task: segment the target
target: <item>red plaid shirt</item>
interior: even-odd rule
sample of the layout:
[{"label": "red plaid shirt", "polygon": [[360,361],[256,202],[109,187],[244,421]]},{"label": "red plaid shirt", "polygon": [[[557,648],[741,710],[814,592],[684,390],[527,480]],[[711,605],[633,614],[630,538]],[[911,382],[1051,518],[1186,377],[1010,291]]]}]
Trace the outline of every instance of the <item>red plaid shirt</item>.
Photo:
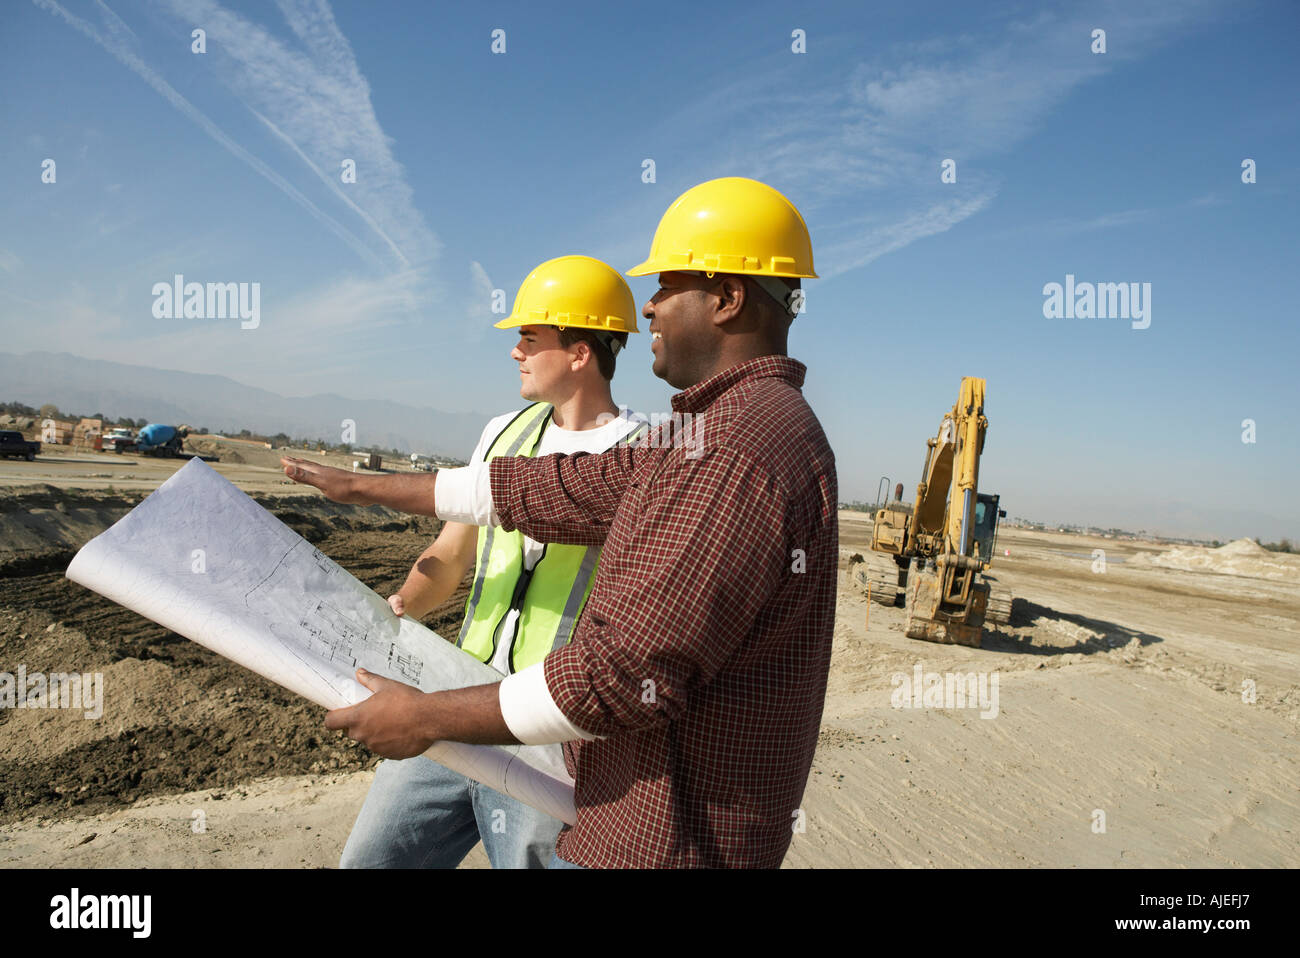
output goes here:
[{"label": "red plaid shirt", "polygon": [[576,781],[577,825],[561,833],[557,847],[562,858],[589,867],[777,867],[789,846],[818,738],[832,645],[838,556],[837,485],[834,457],[820,424],[800,391],[807,367],[787,357],[771,355],[740,363],[672,397],[673,408],[683,419],[652,431],[638,443],[597,454],[496,459],[491,462],[492,499],[503,526],[542,541],[603,545],[596,581],[570,644],[546,657],[543,671],[552,697],[570,722],[605,739],[566,744],[566,758]]}]

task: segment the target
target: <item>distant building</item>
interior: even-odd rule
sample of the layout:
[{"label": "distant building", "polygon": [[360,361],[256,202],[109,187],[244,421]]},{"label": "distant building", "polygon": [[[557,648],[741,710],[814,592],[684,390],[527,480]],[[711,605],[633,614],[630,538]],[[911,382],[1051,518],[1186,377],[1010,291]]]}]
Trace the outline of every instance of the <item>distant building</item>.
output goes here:
[{"label": "distant building", "polygon": [[45,419],[42,423],[40,441],[44,444],[70,444],[73,440],[75,432],[75,424],[70,421],[66,421],[51,419]]},{"label": "distant building", "polygon": [[73,441],[76,446],[95,447],[103,432],[103,420],[98,418],[82,418],[75,428]]}]

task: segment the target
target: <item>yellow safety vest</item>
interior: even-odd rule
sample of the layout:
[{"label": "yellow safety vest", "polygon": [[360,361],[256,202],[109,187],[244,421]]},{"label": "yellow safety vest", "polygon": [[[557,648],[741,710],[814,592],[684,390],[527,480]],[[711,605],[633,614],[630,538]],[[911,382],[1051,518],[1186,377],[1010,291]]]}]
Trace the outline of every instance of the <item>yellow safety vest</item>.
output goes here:
[{"label": "yellow safety vest", "polygon": [[[509,665],[513,673],[541,661],[548,653],[568,643],[593,585],[600,548],[548,542],[533,569],[524,569],[524,535],[517,530],[510,532],[489,525],[478,528],[475,574],[457,644],[480,660],[489,663],[494,659],[509,610],[520,609]],[[533,456],[550,421],[552,405],[537,402],[518,413],[491,444],[484,457],[485,463],[498,456]],[[625,443],[634,440],[645,428],[643,424],[619,441]]]}]

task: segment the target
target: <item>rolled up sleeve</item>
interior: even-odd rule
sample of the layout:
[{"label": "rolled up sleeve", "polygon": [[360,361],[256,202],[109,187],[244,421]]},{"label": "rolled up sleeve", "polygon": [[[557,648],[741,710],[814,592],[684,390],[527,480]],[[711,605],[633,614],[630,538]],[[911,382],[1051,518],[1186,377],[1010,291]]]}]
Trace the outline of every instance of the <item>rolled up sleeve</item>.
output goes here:
[{"label": "rolled up sleeve", "polygon": [[542,663],[539,662],[505,678],[499,685],[498,702],[506,725],[519,741],[528,745],[546,745],[578,740],[591,740],[598,738],[571,724],[557,707],[547,688]]},{"label": "rolled up sleeve", "polygon": [[543,660],[546,684],[556,704],[570,722],[592,734],[606,736],[669,721],[682,714],[694,689],[713,681],[751,633],[757,617],[791,573],[787,496],[769,472],[739,453],[717,451],[697,460],[679,460],[658,473],[644,501],[652,504],[635,522],[626,543],[620,542],[617,577],[592,597],[572,641]]}]

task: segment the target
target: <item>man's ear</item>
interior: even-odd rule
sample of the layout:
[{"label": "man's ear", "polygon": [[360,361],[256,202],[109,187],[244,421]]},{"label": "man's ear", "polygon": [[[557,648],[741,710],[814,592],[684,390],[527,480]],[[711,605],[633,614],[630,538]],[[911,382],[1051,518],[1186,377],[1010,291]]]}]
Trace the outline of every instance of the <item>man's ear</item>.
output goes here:
[{"label": "man's ear", "polygon": [[570,348],[572,352],[571,355],[579,364],[575,372],[583,368],[589,363],[595,361],[590,344],[583,340],[576,340]]},{"label": "man's ear", "polygon": [[725,275],[718,287],[717,292],[719,300],[718,307],[713,319],[714,325],[722,325],[740,315],[748,301],[749,291],[742,277],[737,275]]}]

